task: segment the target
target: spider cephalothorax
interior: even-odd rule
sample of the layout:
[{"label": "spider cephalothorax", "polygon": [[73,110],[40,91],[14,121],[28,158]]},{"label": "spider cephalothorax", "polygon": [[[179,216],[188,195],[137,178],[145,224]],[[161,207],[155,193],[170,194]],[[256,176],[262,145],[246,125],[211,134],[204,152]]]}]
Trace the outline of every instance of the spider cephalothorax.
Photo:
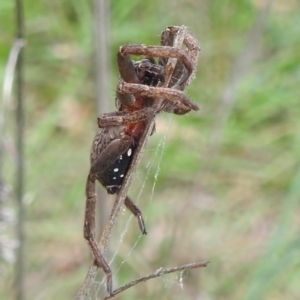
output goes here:
[{"label": "spider cephalothorax", "polygon": [[165,76],[165,71],[164,67],[156,63],[154,59],[153,58],[151,59],[144,59],[137,61],[133,62],[134,68],[137,76],[140,81],[140,83],[150,86],[160,86],[163,82],[164,84]]},{"label": "spider cephalothorax", "polygon": [[[194,75],[198,56],[200,50],[198,42],[187,32],[182,43],[187,47],[181,50],[172,46],[179,27],[175,26],[170,26],[162,33],[160,46],[149,46],[134,44],[123,45],[117,53],[117,59],[120,76],[116,94],[116,101],[117,111],[101,115],[98,119],[99,131],[94,140],[91,155],[91,166],[86,185],[86,205],[84,229],[84,237],[88,242],[95,258],[95,265],[102,267],[107,277],[107,290],[111,295],[112,287],[111,270],[94,240],[95,232],[95,208],[96,198],[95,181],[99,181],[106,189],[108,193],[113,194],[120,190],[124,178],[131,164],[133,155],[137,148],[139,140],[145,129],[149,118],[163,110],[177,114],[184,114],[192,110],[198,110],[198,106],[192,102],[183,92],[185,88],[190,82]],[[142,233],[146,235],[146,228],[140,210],[127,195],[124,202],[129,210],[136,216]],[[169,58],[176,58],[177,62],[172,72],[166,68]],[[142,55],[147,58],[136,61],[131,60],[130,55]],[[157,63],[153,57],[159,58]]]}]

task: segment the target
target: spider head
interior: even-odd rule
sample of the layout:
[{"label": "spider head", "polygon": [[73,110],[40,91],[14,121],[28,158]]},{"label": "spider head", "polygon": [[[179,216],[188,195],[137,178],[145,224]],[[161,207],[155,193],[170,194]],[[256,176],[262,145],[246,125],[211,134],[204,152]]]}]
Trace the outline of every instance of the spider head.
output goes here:
[{"label": "spider head", "polygon": [[158,86],[165,81],[165,71],[163,67],[155,63],[155,61],[152,57],[148,59],[144,59],[137,61],[134,62],[134,66],[137,76],[141,83],[150,86]]}]

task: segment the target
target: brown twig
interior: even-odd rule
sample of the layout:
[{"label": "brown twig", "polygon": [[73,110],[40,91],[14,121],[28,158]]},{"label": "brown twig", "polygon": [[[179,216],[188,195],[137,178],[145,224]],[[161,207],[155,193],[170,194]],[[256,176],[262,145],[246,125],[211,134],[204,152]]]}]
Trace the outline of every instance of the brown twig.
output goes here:
[{"label": "brown twig", "polygon": [[208,262],[196,262],[194,263],[188,264],[176,267],[174,267],[166,269],[161,268],[150,274],[139,278],[129,282],[124,285],[113,291],[112,295],[110,296],[105,297],[103,300],[111,299],[112,298],[118,294],[138,284],[138,283],[147,281],[154,278],[160,277],[160,276],[176,272],[185,271],[192,269],[198,268],[205,267],[210,263]]},{"label": "brown twig", "polygon": [[[17,254],[17,258],[15,267],[16,271],[15,280],[16,300],[20,300],[24,299],[24,240],[25,242],[24,226],[25,212],[23,203],[25,174],[24,167],[25,167],[24,160],[24,119],[25,115],[24,106],[24,100],[25,96],[23,91],[24,77],[23,50],[21,47],[16,66],[16,81],[17,97],[16,120],[16,147],[17,151],[16,168],[17,169],[15,191],[16,189],[16,195],[17,209],[18,211],[16,228],[19,245],[16,252]],[[16,10],[16,19],[17,29],[16,36],[17,40],[22,41],[24,37],[24,17],[23,0],[15,0]]]}]

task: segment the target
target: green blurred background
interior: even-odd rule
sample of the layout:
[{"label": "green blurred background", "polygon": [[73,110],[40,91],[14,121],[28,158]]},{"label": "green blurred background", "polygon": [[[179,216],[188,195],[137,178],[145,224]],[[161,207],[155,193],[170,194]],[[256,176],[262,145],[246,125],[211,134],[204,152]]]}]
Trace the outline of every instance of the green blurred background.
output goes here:
[{"label": "green blurred background", "polygon": [[[201,107],[201,111],[182,116],[160,115],[157,124],[157,132],[150,140],[130,191],[131,198],[136,199],[147,220],[148,235],[141,238],[135,219],[127,224],[130,214],[127,210],[122,213],[109,245],[108,257],[116,255],[112,266],[115,286],[163,267],[170,267],[195,261],[208,260],[212,263],[207,268],[163,277],[139,285],[123,293],[118,299],[245,299],[249,300],[270,299],[300,299],[300,204],[300,108],[299,104],[300,60],[300,2],[296,0],[274,1],[268,11],[263,0],[236,0],[226,1],[208,0],[138,1],[112,0],[110,4],[110,22],[111,64],[109,110],[114,110],[114,93],[118,75],[115,54],[119,46],[126,43],[158,44],[160,32],[168,25],[185,25],[201,43],[201,53],[196,78],[186,92]],[[83,238],[84,186],[89,167],[89,151],[96,130],[95,69],[92,1],[75,0],[52,0],[40,1],[24,0],[27,45],[25,51],[26,179],[25,207],[26,211],[25,278],[25,299],[72,299],[82,283],[91,261],[90,251]],[[0,1],[0,81],[3,82],[4,70],[15,33],[14,8],[12,1]],[[13,264],[1,259],[0,299],[13,299]],[[15,160],[14,147],[6,147],[4,167],[6,183],[13,185]],[[14,101],[10,106],[8,122],[10,137],[14,139]],[[99,294],[98,285],[94,283],[89,300]],[[12,197],[8,205],[14,207]],[[13,236],[12,228],[6,231]]]}]

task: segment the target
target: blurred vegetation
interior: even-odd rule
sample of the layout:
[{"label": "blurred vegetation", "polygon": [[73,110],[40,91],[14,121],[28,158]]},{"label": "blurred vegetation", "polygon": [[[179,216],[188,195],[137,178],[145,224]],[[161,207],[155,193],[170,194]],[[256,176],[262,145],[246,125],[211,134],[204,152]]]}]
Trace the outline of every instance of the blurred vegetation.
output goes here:
[{"label": "blurred vegetation", "polygon": [[[258,32],[262,37],[258,41],[247,34],[257,25],[259,13],[266,6],[263,0],[242,0],[220,1],[213,0],[133,1],[111,1],[111,24],[110,35],[112,54],[124,43],[159,44],[159,33],[169,24],[186,25],[202,44],[197,76],[186,93],[202,107],[201,112],[180,117],[163,114],[159,117],[156,134],[151,138],[142,163],[131,189],[132,198],[139,199],[139,205],[147,219],[148,235],[137,240],[139,233],[135,220],[131,222],[125,236],[120,239],[124,226],[130,215],[127,211],[123,213],[110,245],[112,254],[119,246],[113,269],[121,268],[114,276],[115,286],[163,267],[168,267],[200,260],[212,261],[208,268],[182,274],[182,287],[178,274],[156,279],[130,289],[119,299],[219,299],[276,300],[300,298],[300,231],[300,117],[299,94],[300,68],[300,2],[295,0],[275,1]],[[26,0],[25,4],[26,34],[25,64],[26,98],[26,246],[26,270],[25,279],[26,299],[72,299],[83,280],[91,260],[90,252],[82,236],[84,204],[84,186],[89,167],[89,151],[96,128],[94,67],[93,8],[91,1],[56,0],[40,1]],[[13,5],[12,1],[0,1],[0,81],[3,82],[4,70],[15,31]],[[2,261],[5,271],[0,274],[0,299],[13,299],[13,265]],[[7,149],[4,166],[7,183],[14,183],[14,151],[12,146]],[[242,73],[236,66],[236,60],[247,61],[247,47],[252,47],[255,57]],[[225,90],[231,83],[231,77],[235,75],[234,100],[229,104],[222,101]],[[111,80],[111,87],[116,86],[118,73],[114,54],[112,57],[113,74]],[[9,111],[10,133],[13,139],[14,102]],[[146,176],[147,180],[142,194],[137,196]],[[114,110],[114,88],[109,100]],[[149,162],[153,162],[153,167],[149,171]],[[157,164],[162,154],[161,164]]]}]

